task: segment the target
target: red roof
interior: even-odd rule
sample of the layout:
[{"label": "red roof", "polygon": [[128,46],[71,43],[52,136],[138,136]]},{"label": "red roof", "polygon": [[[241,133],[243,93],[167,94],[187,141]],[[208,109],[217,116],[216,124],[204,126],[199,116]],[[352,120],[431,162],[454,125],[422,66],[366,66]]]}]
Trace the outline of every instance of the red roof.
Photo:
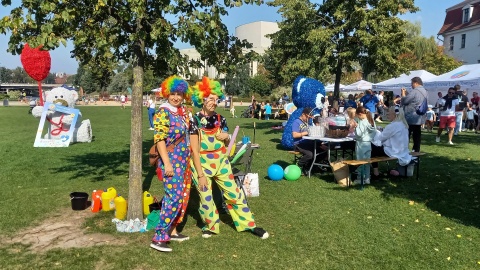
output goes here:
[{"label": "red roof", "polygon": [[472,4],[473,9],[472,15],[468,23],[463,23],[463,9],[462,11],[463,6],[458,7],[458,8],[447,11],[444,23],[442,27],[438,33],[439,36],[447,32],[463,29],[476,25],[480,25],[480,3]]}]

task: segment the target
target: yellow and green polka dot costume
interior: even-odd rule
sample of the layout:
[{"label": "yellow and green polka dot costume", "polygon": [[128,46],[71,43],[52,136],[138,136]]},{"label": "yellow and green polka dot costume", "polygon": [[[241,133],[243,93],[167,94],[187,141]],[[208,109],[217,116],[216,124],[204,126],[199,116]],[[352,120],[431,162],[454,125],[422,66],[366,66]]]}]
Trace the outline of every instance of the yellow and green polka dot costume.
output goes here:
[{"label": "yellow and green polka dot costume", "polygon": [[200,205],[199,212],[201,217],[205,224],[204,230],[208,230],[217,234],[220,232],[219,226],[220,222],[218,211],[213,199],[212,192],[212,181],[216,181],[216,183],[222,192],[229,212],[232,218],[237,231],[251,230],[256,227],[253,215],[248,207],[246,199],[234,180],[234,178],[224,143],[216,139],[215,134],[228,130],[225,119],[219,115],[215,113],[211,116],[205,116],[198,112],[192,121],[192,133],[198,133],[200,137],[200,162],[207,180],[207,186],[204,190],[200,190],[198,183],[198,175],[191,160],[192,171],[193,175],[192,179],[200,196]]}]

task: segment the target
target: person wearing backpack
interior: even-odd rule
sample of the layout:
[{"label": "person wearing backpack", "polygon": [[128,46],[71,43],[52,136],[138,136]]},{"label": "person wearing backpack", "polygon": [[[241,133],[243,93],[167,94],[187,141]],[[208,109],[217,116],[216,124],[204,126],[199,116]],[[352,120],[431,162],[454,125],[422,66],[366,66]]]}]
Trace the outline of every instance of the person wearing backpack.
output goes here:
[{"label": "person wearing backpack", "polygon": [[419,77],[413,77],[411,80],[411,85],[412,89],[409,93],[405,88],[402,88],[401,93],[401,105],[405,113],[405,117],[409,126],[409,138],[412,138],[413,142],[413,152],[420,152],[421,136],[421,126],[424,122],[424,118],[423,115],[426,111],[426,107],[423,114],[417,114],[424,108],[423,104],[427,104],[428,108],[427,92],[423,86],[423,80]]}]

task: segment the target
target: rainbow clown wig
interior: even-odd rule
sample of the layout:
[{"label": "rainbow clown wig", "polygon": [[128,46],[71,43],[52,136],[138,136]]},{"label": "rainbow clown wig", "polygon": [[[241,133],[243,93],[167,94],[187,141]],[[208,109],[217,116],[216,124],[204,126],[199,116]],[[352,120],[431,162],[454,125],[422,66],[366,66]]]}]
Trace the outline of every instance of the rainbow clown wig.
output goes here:
[{"label": "rainbow clown wig", "polygon": [[190,100],[192,95],[192,90],[191,88],[185,80],[178,76],[174,75],[172,75],[163,81],[161,85],[161,96],[164,98],[168,98],[169,95],[176,92],[177,93],[181,93],[185,95],[185,100]]},{"label": "rainbow clown wig", "polygon": [[204,99],[208,98],[211,94],[218,95],[219,99],[223,99],[224,98],[224,94],[221,88],[221,84],[218,81],[212,80],[207,77],[203,77],[202,81],[198,82],[197,82],[195,86],[193,86],[193,91],[192,100],[195,106],[200,108],[203,106],[204,100]]}]

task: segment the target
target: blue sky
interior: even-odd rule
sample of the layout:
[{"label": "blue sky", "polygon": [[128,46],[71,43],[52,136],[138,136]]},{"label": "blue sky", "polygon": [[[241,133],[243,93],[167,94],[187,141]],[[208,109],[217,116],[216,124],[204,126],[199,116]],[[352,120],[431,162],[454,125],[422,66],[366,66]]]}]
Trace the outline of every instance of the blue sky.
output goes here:
[{"label": "blue sky", "polygon": [[[415,0],[416,4],[421,10],[417,13],[405,15],[401,18],[412,21],[420,21],[422,25],[422,35],[427,36],[435,36],[443,24],[446,9],[462,1],[459,0],[435,0]],[[267,21],[281,21],[281,16],[277,13],[277,9],[264,5],[259,6],[245,5],[238,8],[232,9],[229,13],[229,15],[224,18],[224,22],[227,26],[231,34],[234,34],[236,26],[260,20]],[[70,58],[71,42],[66,48],[62,46],[51,52],[52,62],[51,72],[65,72],[69,74],[75,74],[78,66],[76,59]],[[20,55],[12,55],[6,51],[8,47],[8,42],[9,36],[0,35],[0,65],[11,69],[21,66]],[[2,18],[10,13],[10,8],[6,7],[0,6],[0,18]],[[12,0],[14,8],[18,6],[19,0]],[[182,44],[178,44],[178,48],[184,48],[189,46]]]}]

